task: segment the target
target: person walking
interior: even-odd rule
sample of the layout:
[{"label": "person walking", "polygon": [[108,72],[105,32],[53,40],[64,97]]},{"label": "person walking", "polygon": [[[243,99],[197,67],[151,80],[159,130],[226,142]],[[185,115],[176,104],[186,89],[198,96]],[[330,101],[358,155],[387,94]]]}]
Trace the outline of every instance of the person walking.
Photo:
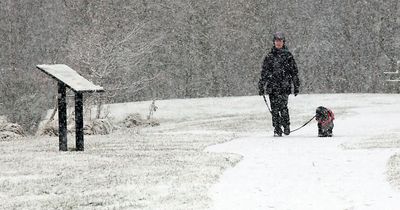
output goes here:
[{"label": "person walking", "polygon": [[[274,128],[274,136],[282,136],[283,132],[286,136],[290,134],[290,120],[288,106],[287,108],[289,95],[292,93],[292,85],[293,87],[293,93],[296,97],[299,92],[300,82],[298,75],[298,69],[294,57],[285,45],[285,35],[281,32],[276,32],[273,36],[273,43],[274,45],[271,50],[265,58],[262,66],[261,77],[259,81],[259,95],[263,95],[268,94],[271,105],[272,120],[272,124]],[[285,129],[282,131],[282,127]]]}]

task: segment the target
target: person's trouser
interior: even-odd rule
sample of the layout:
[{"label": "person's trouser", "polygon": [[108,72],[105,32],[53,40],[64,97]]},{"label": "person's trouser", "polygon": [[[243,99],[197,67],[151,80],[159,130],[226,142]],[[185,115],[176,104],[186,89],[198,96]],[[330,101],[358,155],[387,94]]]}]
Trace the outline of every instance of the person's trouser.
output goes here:
[{"label": "person's trouser", "polygon": [[290,124],[289,111],[287,106],[288,104],[288,97],[290,96],[286,95],[270,94],[269,97],[271,105],[273,127],[275,128],[279,128],[282,126],[287,128]]}]

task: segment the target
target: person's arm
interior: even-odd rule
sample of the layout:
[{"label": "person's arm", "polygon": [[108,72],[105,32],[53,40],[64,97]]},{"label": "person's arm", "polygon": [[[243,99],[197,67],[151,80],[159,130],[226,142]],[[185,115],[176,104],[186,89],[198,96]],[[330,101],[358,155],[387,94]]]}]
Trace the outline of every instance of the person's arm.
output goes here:
[{"label": "person's arm", "polygon": [[291,67],[292,72],[291,70],[292,75],[291,76],[294,88],[294,95],[296,96],[299,92],[300,85],[300,81],[298,75],[298,70],[297,65],[293,56],[292,54],[289,59],[289,64]]}]

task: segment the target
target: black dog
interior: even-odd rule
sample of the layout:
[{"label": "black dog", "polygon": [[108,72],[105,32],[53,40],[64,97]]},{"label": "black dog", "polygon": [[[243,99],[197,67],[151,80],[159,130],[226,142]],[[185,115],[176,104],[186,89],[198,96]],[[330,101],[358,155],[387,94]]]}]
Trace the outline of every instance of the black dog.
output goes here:
[{"label": "black dog", "polygon": [[334,119],[334,114],[331,110],[321,106],[316,109],[316,119],[318,122],[318,137],[332,137],[332,132],[334,125],[333,121],[335,118]]}]

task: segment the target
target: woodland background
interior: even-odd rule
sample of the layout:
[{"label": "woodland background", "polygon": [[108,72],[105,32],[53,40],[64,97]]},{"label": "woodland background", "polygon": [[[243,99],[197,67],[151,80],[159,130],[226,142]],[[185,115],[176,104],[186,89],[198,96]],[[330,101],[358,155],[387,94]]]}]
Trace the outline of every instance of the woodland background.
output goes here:
[{"label": "woodland background", "polygon": [[223,1],[209,0],[198,1],[192,0],[100,0],[96,1],[82,0],[1,0],[0,5],[0,115],[6,116],[9,121],[19,123],[28,131],[34,132],[47,110],[54,106],[57,84],[35,68],[37,64],[65,63],[90,80],[106,89],[106,93],[86,97],[94,103],[110,103],[157,99],[254,95],[258,93],[257,84],[260,74],[262,60],[272,46],[272,34],[277,31],[286,33],[287,45],[297,61],[301,83],[301,93],[398,93],[400,85],[385,83],[384,71],[397,71],[396,61],[400,60],[400,2],[396,0],[319,0],[284,0],[280,1],[250,0]]}]

